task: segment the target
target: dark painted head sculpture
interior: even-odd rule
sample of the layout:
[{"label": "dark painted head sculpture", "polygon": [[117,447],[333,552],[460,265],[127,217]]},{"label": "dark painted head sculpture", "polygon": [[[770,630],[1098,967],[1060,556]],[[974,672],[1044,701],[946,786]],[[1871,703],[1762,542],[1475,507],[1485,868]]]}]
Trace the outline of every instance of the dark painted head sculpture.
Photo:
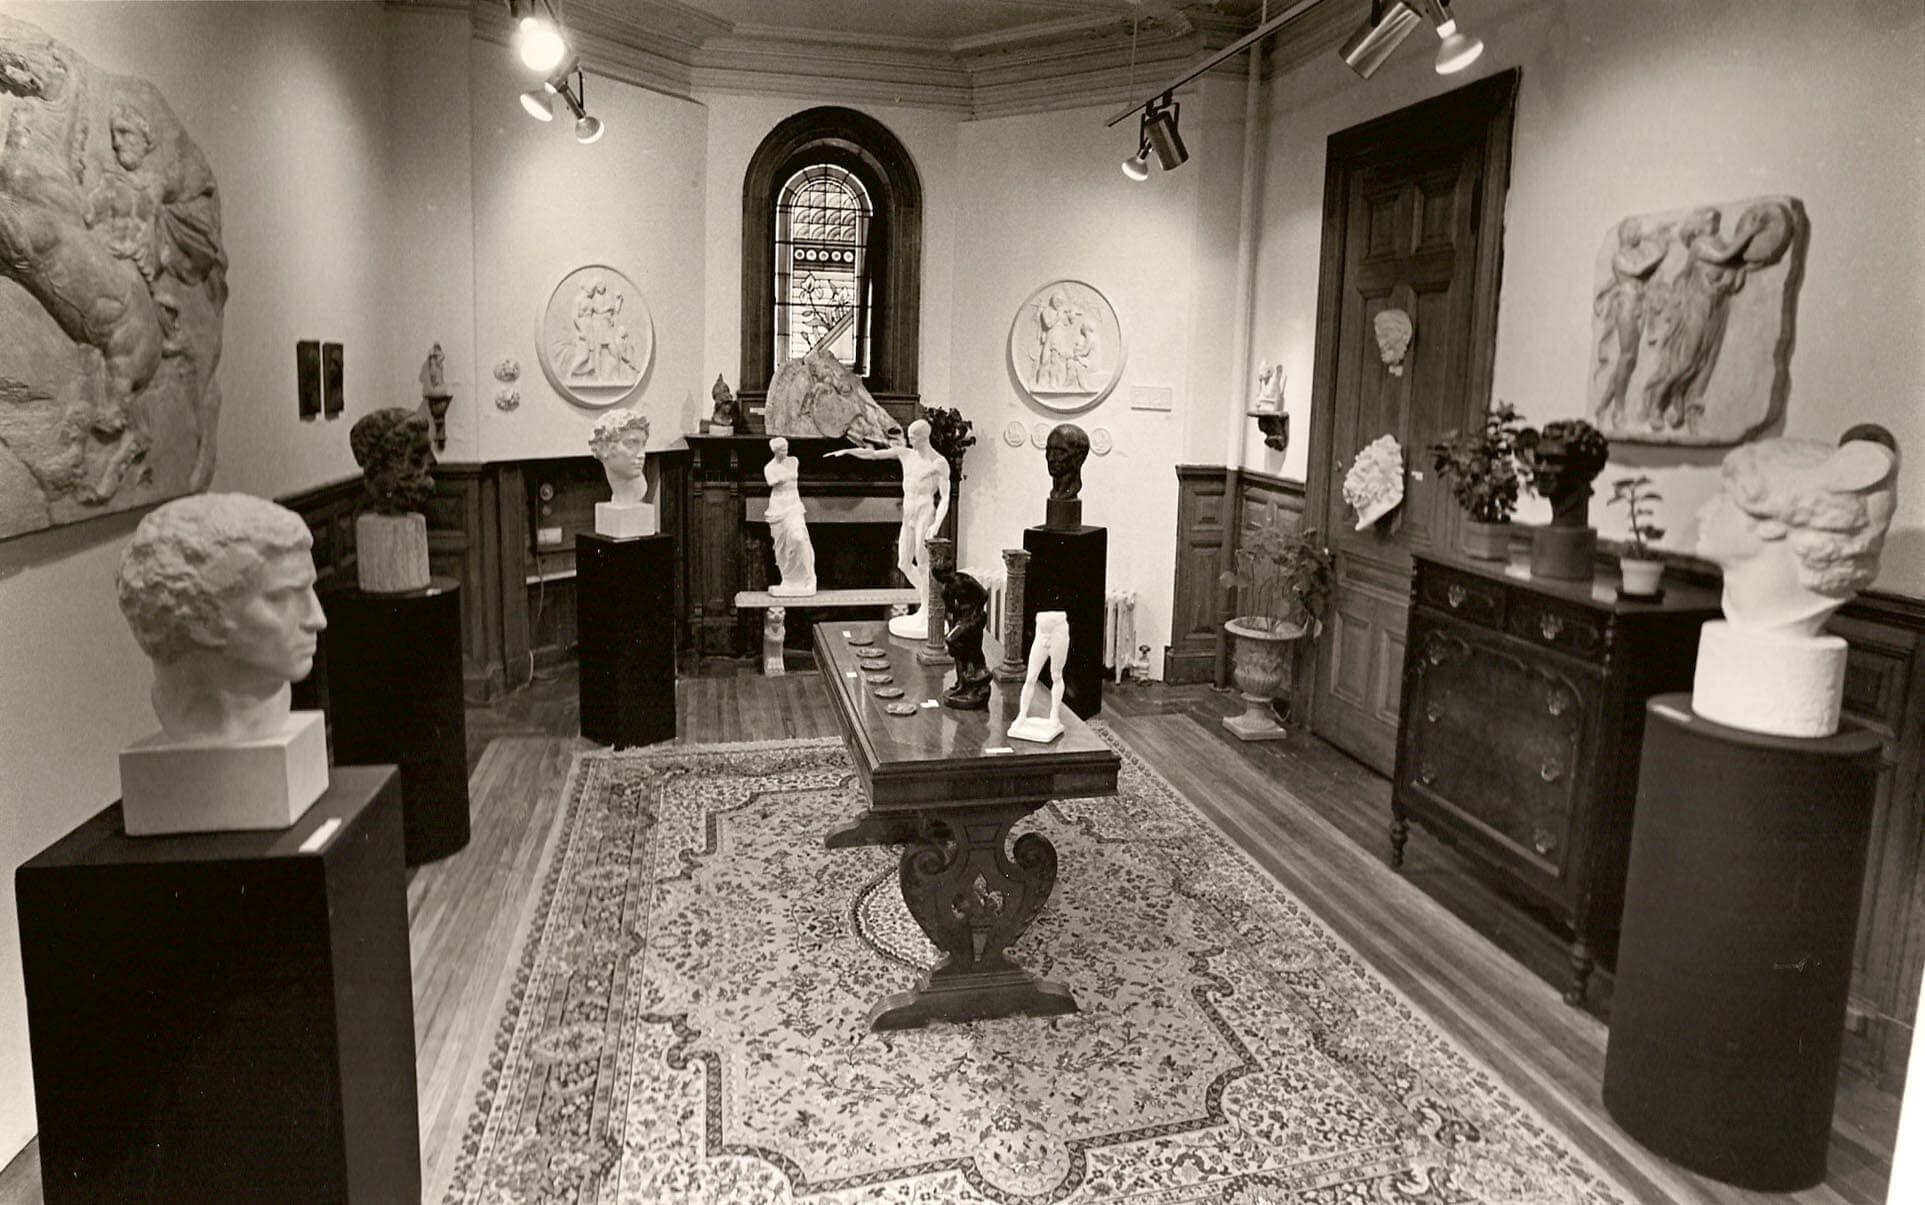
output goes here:
[{"label": "dark painted head sculpture", "polygon": [[357,464],[363,469],[365,485],[379,513],[395,515],[419,511],[432,496],[434,458],[429,418],[404,408],[394,407],[371,412],[355,422],[350,433],[350,446]]},{"label": "dark painted head sculpture", "polygon": [[1081,485],[1081,469],[1090,451],[1090,438],[1079,426],[1064,422],[1055,427],[1047,438],[1045,448],[1046,461],[1052,480],[1051,497],[1057,499],[1075,499],[1079,497]]}]

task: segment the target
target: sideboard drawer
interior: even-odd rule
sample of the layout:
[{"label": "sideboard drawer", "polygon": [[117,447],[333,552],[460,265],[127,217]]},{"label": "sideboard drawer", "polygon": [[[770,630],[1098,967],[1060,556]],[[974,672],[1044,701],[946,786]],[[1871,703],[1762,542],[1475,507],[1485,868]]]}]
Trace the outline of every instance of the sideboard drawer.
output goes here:
[{"label": "sideboard drawer", "polygon": [[1501,586],[1474,576],[1425,563],[1417,574],[1419,601],[1464,621],[1499,630],[1503,628],[1505,593]]},{"label": "sideboard drawer", "polygon": [[1607,647],[1607,629],[1597,614],[1543,595],[1520,595],[1509,600],[1506,616],[1505,630],[1528,641],[1591,660],[1601,660]]}]

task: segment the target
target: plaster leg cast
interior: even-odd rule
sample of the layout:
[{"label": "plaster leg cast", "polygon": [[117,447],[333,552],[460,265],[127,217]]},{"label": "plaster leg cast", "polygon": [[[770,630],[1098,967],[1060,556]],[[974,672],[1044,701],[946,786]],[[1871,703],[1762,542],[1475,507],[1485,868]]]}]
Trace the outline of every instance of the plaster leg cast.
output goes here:
[{"label": "plaster leg cast", "polygon": [[[1061,611],[1045,611],[1037,613],[1037,628],[1029,653],[1027,674],[1019,699],[1018,718],[1012,721],[1007,731],[1008,737],[1042,743],[1051,742],[1062,735],[1063,729],[1060,719],[1069,646],[1068,614]],[[1039,686],[1040,674],[1046,661],[1051,671],[1050,704],[1047,714],[1033,716],[1030,712],[1031,699]]]}]

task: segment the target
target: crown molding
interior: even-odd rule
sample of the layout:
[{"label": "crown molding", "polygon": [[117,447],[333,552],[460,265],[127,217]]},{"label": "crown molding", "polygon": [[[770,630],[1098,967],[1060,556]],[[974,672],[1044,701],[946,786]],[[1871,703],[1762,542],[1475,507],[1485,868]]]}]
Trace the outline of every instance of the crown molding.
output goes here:
[{"label": "crown molding", "polygon": [[[568,34],[585,67],[593,73],[697,102],[703,93],[762,95],[925,108],[984,118],[1133,100],[1132,90],[1228,44],[1252,28],[1252,22],[1205,11],[1166,10],[1131,22],[1125,16],[1082,15],[1054,18],[1000,32],[950,40],[803,30],[729,22],[677,0],[569,0],[565,10]],[[398,7],[467,6],[476,38],[507,45],[513,32],[504,0],[389,0]],[[1240,79],[1247,69],[1241,56],[1210,73]]]}]

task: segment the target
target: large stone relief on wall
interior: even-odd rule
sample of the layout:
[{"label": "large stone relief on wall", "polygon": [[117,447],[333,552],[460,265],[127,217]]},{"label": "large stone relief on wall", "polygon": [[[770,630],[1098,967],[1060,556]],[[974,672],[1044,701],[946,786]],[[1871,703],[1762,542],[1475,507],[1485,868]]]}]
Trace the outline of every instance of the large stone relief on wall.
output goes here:
[{"label": "large stone relief on wall", "polygon": [[152,503],[207,487],[214,467],[220,397],[215,380],[227,293],[217,185],[207,161],[156,88],[146,81],[105,73],[31,24],[0,15],[0,381],[0,538]]},{"label": "large stone relief on wall", "polygon": [[1038,288],[1018,309],[1009,338],[1010,367],[1020,389],[1030,400],[1049,409],[1071,413],[1096,405],[1114,389],[1120,378],[1125,356],[1123,335],[1117,313],[1102,293],[1089,284],[1073,280],[1057,280]]},{"label": "large stone relief on wall", "polygon": [[623,273],[605,265],[588,265],[568,273],[557,286],[544,309],[537,334],[539,360],[551,384],[560,394],[577,404],[599,408],[625,401],[641,386],[653,355],[652,319],[638,288]]},{"label": "large stone relief on wall", "polygon": [[1781,416],[1788,391],[1797,292],[1801,281],[1809,226],[1800,200],[1774,195],[1625,219],[1608,232],[1597,256],[1593,302],[1595,332],[1588,394],[1596,425],[1613,441],[1707,445],[1733,445],[1759,434]]},{"label": "large stone relief on wall", "polygon": [[879,444],[901,435],[900,425],[873,399],[859,378],[823,344],[804,356],[789,359],[778,368],[768,387],[764,421],[765,433],[771,436],[848,438],[853,441]]}]

